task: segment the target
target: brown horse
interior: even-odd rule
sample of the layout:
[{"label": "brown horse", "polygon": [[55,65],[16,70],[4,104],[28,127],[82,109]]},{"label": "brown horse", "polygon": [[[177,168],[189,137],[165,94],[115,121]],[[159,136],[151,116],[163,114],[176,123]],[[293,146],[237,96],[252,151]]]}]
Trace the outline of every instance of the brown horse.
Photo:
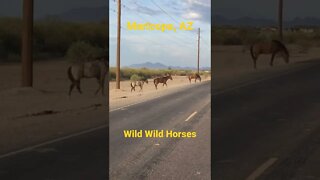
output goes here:
[{"label": "brown horse", "polygon": [[108,58],[107,56],[97,57],[94,61],[76,63],[69,67],[67,73],[71,83],[69,91],[69,96],[70,96],[73,89],[76,86],[80,94],[82,93],[80,86],[80,80],[84,78],[96,78],[99,85],[98,90],[94,93],[96,94],[101,90],[102,95],[104,95],[104,91],[105,77],[108,72]]},{"label": "brown horse", "polygon": [[191,84],[191,80],[194,79],[195,79],[195,83],[198,78],[201,83],[201,78],[199,74],[197,73],[194,74],[192,74],[188,76],[189,81]]},{"label": "brown horse", "polygon": [[135,81],[131,82],[131,92],[134,91],[135,91],[135,87],[138,86],[140,87],[140,91],[144,90],[143,89],[143,87],[144,83],[148,84],[148,80],[146,79],[142,79],[144,80]]},{"label": "brown horse", "polygon": [[283,57],[286,63],[289,63],[289,52],[283,43],[277,40],[272,40],[271,42],[263,43],[257,43],[252,45],[250,49],[251,55],[253,59],[254,65],[255,70],[256,68],[256,62],[260,54],[272,54],[270,64],[270,66],[273,66],[273,62],[276,55],[279,54]]},{"label": "brown horse", "polygon": [[173,80],[171,74],[169,74],[169,75],[157,78],[154,79],[154,84],[156,89],[157,89],[157,85],[160,83],[163,83],[163,87],[165,84],[167,87],[167,83],[166,83],[168,79]]}]

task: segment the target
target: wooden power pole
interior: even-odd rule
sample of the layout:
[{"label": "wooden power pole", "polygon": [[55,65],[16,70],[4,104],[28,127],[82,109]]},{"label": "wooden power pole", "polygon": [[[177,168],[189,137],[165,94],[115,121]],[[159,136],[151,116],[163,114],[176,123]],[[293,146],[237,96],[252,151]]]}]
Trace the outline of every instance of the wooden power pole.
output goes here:
[{"label": "wooden power pole", "polygon": [[279,37],[282,42],[283,38],[283,0],[277,0],[279,1],[278,10],[278,19]]},{"label": "wooden power pole", "polygon": [[22,54],[21,52],[22,58],[22,86],[25,87],[32,87],[33,83],[33,47],[33,0],[23,0],[23,14],[22,43]]},{"label": "wooden power pole", "polygon": [[197,63],[197,72],[199,75],[199,69],[200,55],[200,27],[198,30],[198,48]]},{"label": "wooden power pole", "polygon": [[116,89],[120,89],[120,46],[121,30],[121,0],[118,0],[118,19],[117,36],[117,51],[116,58],[117,62],[116,69]]}]

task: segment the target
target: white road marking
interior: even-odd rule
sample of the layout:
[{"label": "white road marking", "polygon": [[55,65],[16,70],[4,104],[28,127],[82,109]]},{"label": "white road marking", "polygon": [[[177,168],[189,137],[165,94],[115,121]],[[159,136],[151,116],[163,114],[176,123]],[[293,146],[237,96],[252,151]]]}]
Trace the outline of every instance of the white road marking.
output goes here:
[{"label": "white road marking", "polygon": [[193,116],[197,114],[197,111],[193,112],[185,121],[189,121]]},{"label": "white road marking", "polygon": [[66,136],[58,138],[35,145],[31,146],[15,151],[10,152],[2,155],[0,155],[0,159],[1,159],[15,155],[21,153],[28,151],[30,151],[37,148],[54,143],[62,141],[74,137],[85,134],[101,129],[108,127],[106,126],[108,125],[104,125],[86,130],[76,133]]},{"label": "white road marking", "polygon": [[277,160],[277,158],[270,158],[269,160],[264,163],[259,167],[252,173],[251,172],[250,176],[247,177],[246,180],[253,180],[257,179],[261,174],[262,176],[262,173],[275,163]]}]

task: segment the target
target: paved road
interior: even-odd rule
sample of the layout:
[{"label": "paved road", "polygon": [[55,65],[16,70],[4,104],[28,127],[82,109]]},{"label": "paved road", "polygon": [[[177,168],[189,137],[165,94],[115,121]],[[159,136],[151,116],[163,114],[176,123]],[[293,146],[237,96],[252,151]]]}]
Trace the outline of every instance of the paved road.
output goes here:
[{"label": "paved road", "polygon": [[[166,162],[166,158],[174,149],[178,147],[183,138],[145,138],[129,139],[123,137],[123,130],[150,130],[154,129],[161,130],[188,131],[192,131],[197,124],[202,121],[210,121],[208,110],[210,111],[211,96],[210,95],[210,82],[204,82],[198,85],[190,85],[190,88],[140,104],[118,110],[110,113],[110,179],[148,179],[149,174],[156,170],[155,166],[160,163]],[[180,177],[187,173],[184,168],[178,168],[175,172],[171,172],[167,171],[162,174],[167,177]],[[179,155],[187,157],[192,155],[192,150],[198,146],[188,146],[190,147]],[[202,174],[209,174],[206,178],[201,176],[195,177],[189,176],[190,179],[210,179],[210,171]],[[208,158],[203,161],[208,161],[207,165],[210,165],[210,151],[202,155]],[[173,163],[167,163],[168,169],[175,168],[179,162]],[[210,130],[204,136],[210,136]],[[189,120],[186,119],[191,116],[193,117]],[[207,145],[211,145],[208,140]],[[203,147],[207,146],[204,142]],[[191,115],[197,112],[194,116]],[[200,154],[203,152],[197,152]]]},{"label": "paved road", "polygon": [[[206,152],[203,160],[199,158],[193,161],[191,165],[196,165],[202,168],[196,170],[203,174],[199,175],[195,171],[196,179],[210,179],[210,144],[209,140],[205,141],[206,145],[201,148],[204,137],[210,137],[210,82],[206,82],[190,85],[189,89],[184,90],[149,101],[111,112],[110,113],[110,132],[108,127],[103,127],[97,130],[79,135],[63,140],[36,147],[8,157],[0,157],[0,179],[27,179],[42,180],[46,179],[55,180],[69,180],[74,179],[79,180],[84,179],[105,180],[108,176],[108,133],[110,136],[110,171],[111,179],[147,179],[150,172],[156,164],[162,162],[160,167],[167,167],[165,161],[161,161],[170,155],[178,147],[185,149],[187,142],[197,147],[190,147],[190,151],[178,152],[183,159],[176,163],[185,164],[184,158],[197,157],[193,154],[203,151]],[[122,129],[165,129],[179,131],[192,131],[199,124],[206,127],[206,131],[199,133],[199,137],[202,141],[193,140],[193,141],[178,139],[124,139],[122,133]],[[192,166],[188,168],[180,169],[178,168],[175,172],[165,174],[170,176],[180,177],[189,173],[195,173],[189,170]],[[186,122],[185,120],[196,111],[198,112]],[[105,113],[96,116],[106,118]],[[158,172],[165,175],[162,168]],[[169,167],[175,167],[175,163],[171,164]]]},{"label": "paved road", "polygon": [[108,155],[107,157],[108,142],[107,135],[109,130],[105,127],[92,132],[54,143],[40,147],[12,156],[0,159],[0,179],[3,180],[67,180],[86,180],[90,179],[99,180],[106,180],[108,176],[107,169]]},{"label": "paved road", "polygon": [[320,61],[311,61],[303,65],[296,67],[296,71],[283,75],[254,83],[217,94],[213,96],[213,126],[212,133],[213,147],[212,178],[218,180],[259,179],[268,179],[272,180],[281,179],[320,179],[319,169],[320,155],[320,147],[319,143],[320,137]]}]

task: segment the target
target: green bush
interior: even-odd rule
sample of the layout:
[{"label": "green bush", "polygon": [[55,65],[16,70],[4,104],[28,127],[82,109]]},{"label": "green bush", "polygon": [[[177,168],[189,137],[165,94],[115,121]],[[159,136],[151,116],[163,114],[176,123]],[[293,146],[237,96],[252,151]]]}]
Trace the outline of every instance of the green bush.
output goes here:
[{"label": "green bush", "polygon": [[101,56],[103,53],[103,49],[92,45],[89,43],[83,41],[80,41],[73,43],[70,47],[67,52],[67,58],[72,61],[74,62],[81,61],[79,62],[89,61],[95,58],[96,57]]},{"label": "green bush", "polygon": [[[81,41],[86,42],[90,44],[95,47],[106,48],[108,40],[108,25],[106,21],[100,22],[85,23],[81,22],[65,22],[58,19],[49,18],[44,20],[34,22],[34,35],[33,40],[34,56],[36,59],[40,59],[62,57],[66,56],[68,49],[75,43]],[[9,61],[9,55],[12,56],[12,54],[20,56],[21,52],[21,29],[22,21],[18,18],[0,17],[0,58],[3,60]]]},{"label": "green bush", "polygon": [[136,74],[133,74],[130,78],[131,81],[137,81],[142,80],[142,77]]}]

